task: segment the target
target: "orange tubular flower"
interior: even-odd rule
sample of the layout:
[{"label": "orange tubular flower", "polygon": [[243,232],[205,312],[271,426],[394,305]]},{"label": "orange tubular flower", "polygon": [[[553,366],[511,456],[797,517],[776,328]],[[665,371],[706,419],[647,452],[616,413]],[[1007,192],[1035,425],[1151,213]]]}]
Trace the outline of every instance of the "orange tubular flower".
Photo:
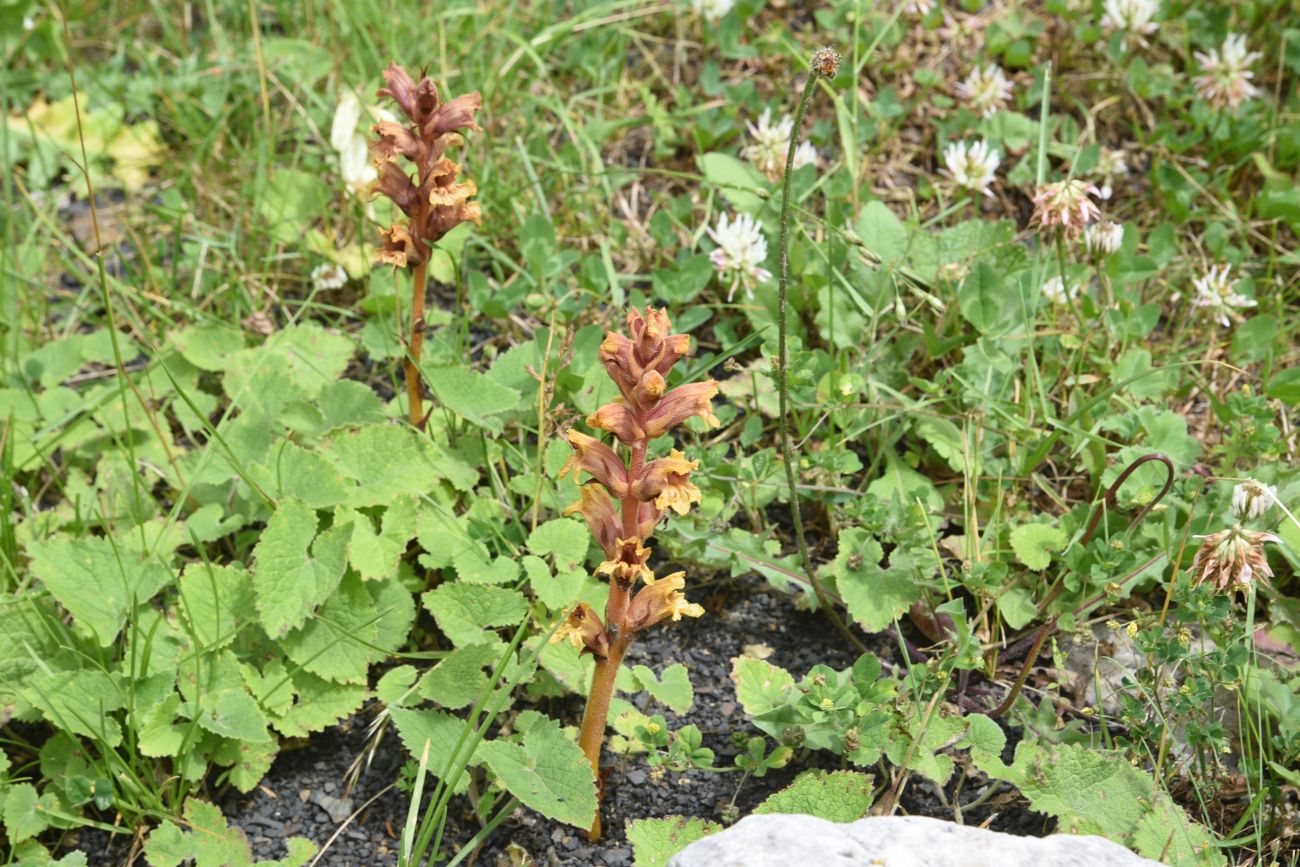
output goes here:
[{"label": "orange tubular flower", "polygon": [[648,438],[657,438],[689,417],[698,416],[702,418],[712,427],[720,426],[720,422],[712,413],[711,400],[718,390],[718,383],[712,380],[684,385],[667,392],[644,421],[645,432]]},{"label": "orange tubular flower", "polygon": [[646,431],[639,420],[635,411],[623,403],[610,403],[601,407],[587,418],[587,424],[592,427],[612,433],[622,442],[629,445],[648,439]]},{"label": "orange tubular flower", "polygon": [[566,461],[559,474],[560,479],[572,474],[575,484],[579,482],[579,473],[586,472],[607,489],[610,494],[619,500],[628,494],[627,468],[613,450],[595,438],[581,433],[575,429],[570,429],[567,435],[574,452]]},{"label": "orange tubular flower", "polygon": [[655,460],[647,464],[640,479],[633,487],[634,496],[644,501],[653,501],[656,507],[664,510],[671,508],[680,515],[687,514],[691,504],[700,502],[701,492],[689,479],[690,472],[698,467],[698,461],[688,461],[682,452],[674,449],[668,457]]},{"label": "orange tubular flower", "polygon": [[684,587],[684,572],[676,572],[663,578],[638,592],[632,601],[628,615],[630,629],[640,630],[669,618],[676,622],[681,620],[682,616],[699,617],[705,612],[702,606],[687,601],[682,591]]},{"label": "orange tubular flower", "polygon": [[[567,507],[563,513],[565,517],[580,512],[586,521],[591,532],[609,559],[616,557],[618,550],[617,540],[621,530],[619,517],[609,496],[601,486],[596,484],[589,484],[581,487],[581,499]],[[658,522],[658,513],[654,521]]]},{"label": "orange tubular flower", "polygon": [[596,575],[606,575],[624,586],[631,586],[639,578],[643,578],[648,585],[654,583],[656,577],[646,564],[651,550],[641,545],[639,538],[628,539],[620,538],[616,540],[616,553],[596,568]]}]

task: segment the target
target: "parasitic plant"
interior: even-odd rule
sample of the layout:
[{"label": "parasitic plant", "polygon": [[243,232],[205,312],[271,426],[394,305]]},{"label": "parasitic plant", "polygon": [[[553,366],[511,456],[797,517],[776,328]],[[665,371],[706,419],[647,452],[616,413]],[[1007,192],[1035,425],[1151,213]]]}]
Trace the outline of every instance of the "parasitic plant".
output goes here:
[{"label": "parasitic plant", "polygon": [[[648,564],[650,535],[669,508],[682,516],[700,499],[700,491],[689,479],[698,464],[674,448],[668,455],[647,461],[651,443],[691,416],[699,416],[712,426],[718,426],[710,405],[719,385],[713,380],[667,388],[666,378],[675,364],[690,353],[690,336],[672,333],[668,313],[647,308],[644,313],[631,309],[627,316],[627,335],[610,331],[600,348],[600,360],[622,396],[594,412],[586,421],[593,428],[609,432],[625,447],[628,461],[599,439],[571,428],[566,435],[574,451],[559,474],[561,478],[571,474],[576,484],[584,473],[591,479],[581,486],[580,499],[566,509],[566,514],[581,513],[606,557],[596,571],[609,579],[609,596],[603,621],[588,603],[577,604],[552,639],[567,640],[595,657],[596,663],[579,742],[599,781],[599,760],[615,678],[628,647],[638,632],[669,618],[675,621],[704,614],[702,607],[685,600],[683,571],[657,579]],[[594,841],[602,834],[599,811],[587,836]]]},{"label": "parasitic plant", "polygon": [[482,97],[477,91],[443,102],[432,80],[423,74],[417,83],[403,67],[391,62],[383,74],[387,86],[379,90],[377,96],[392,98],[410,126],[384,120],[371,128],[378,138],[370,146],[379,175],[371,189],[389,198],[407,218],[381,230],[382,244],[374,255],[377,261],[413,270],[413,289],[405,371],[410,422],[419,427],[425,422],[419,366],[423,343],[428,263],[432,245],[456,226],[467,221],[480,223],[480,204],[469,200],[478,192],[473,181],[457,179],[461,167],[443,154],[448,146],[461,143],[461,130],[480,130],[473,115],[481,107]]}]

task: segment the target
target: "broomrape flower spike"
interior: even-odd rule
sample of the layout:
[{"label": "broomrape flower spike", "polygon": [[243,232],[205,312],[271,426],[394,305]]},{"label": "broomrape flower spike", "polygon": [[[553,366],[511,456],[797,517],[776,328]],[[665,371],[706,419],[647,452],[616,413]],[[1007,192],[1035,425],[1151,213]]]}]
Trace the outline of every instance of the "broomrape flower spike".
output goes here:
[{"label": "broomrape flower spike", "polygon": [[1260,95],[1261,90],[1251,82],[1255,74],[1248,68],[1263,57],[1261,53],[1247,51],[1244,35],[1229,33],[1225,38],[1220,49],[1212,49],[1207,52],[1195,52],[1194,56],[1201,64],[1202,74],[1192,79],[1198,95],[1216,108],[1228,107],[1235,109],[1244,101]]},{"label": "broomrape flower spike", "polygon": [[377,261],[402,268],[413,267],[413,294],[405,371],[410,422],[421,427],[425,420],[418,368],[423,342],[428,258],[433,244],[462,222],[481,223],[480,205],[470,199],[478,192],[473,181],[459,179],[460,166],[444,155],[447,147],[462,142],[460,132],[480,129],[474,116],[483,101],[477,91],[443,102],[432,80],[423,74],[417,82],[403,67],[391,62],[383,74],[387,86],[379,90],[377,96],[391,98],[408,124],[383,119],[371,128],[377,138],[369,144],[376,174],[371,190],[390,199],[407,217],[380,231],[382,243],[374,255]]},{"label": "broomrape flower spike", "polygon": [[[647,461],[650,443],[689,418],[697,416],[713,427],[719,424],[710,407],[719,385],[713,380],[667,388],[666,379],[677,362],[691,353],[689,335],[673,334],[667,313],[647,307],[643,312],[633,308],[627,314],[627,333],[609,332],[599,350],[600,360],[621,395],[613,402],[601,407],[586,420],[590,427],[611,433],[627,450],[627,462],[608,444],[571,428],[566,435],[574,451],[560,471],[560,478],[570,477],[581,487],[580,499],[565,510],[565,514],[581,514],[607,558],[594,571],[610,580],[610,590],[604,620],[584,602],[575,606],[551,640],[567,640],[595,657],[596,665],[579,742],[599,780],[599,760],[616,673],[635,634],[662,621],[703,616],[703,607],[686,600],[684,571],[657,580],[649,565],[649,538],[668,510],[684,516],[702,495],[689,478],[699,465],[674,448],[667,456]],[[602,835],[599,812],[587,836],[594,841]]]},{"label": "broomrape flower spike", "polygon": [[980,112],[983,117],[988,117],[1002,108],[1010,101],[1013,89],[1013,84],[997,64],[988,64],[982,67],[977,66],[969,74],[966,79],[955,86],[954,91],[957,98],[967,103],[970,108]]},{"label": "broomrape flower spike", "polygon": [[1203,308],[1223,327],[1230,328],[1234,319],[1240,317],[1238,310],[1256,306],[1258,302],[1237,292],[1235,288],[1238,281],[1234,278],[1230,278],[1230,265],[1225,264],[1220,266],[1214,266],[1202,277],[1193,279],[1195,292],[1191,300],[1193,306]]}]

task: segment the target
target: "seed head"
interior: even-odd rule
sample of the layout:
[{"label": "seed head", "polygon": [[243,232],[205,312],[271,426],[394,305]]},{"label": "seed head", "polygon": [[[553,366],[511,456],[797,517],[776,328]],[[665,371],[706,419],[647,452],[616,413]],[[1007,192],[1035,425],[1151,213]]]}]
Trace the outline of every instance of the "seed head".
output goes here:
[{"label": "seed head", "polygon": [[831,47],[827,46],[816,51],[813,56],[811,64],[812,71],[817,75],[826,78],[832,78],[836,75],[841,62],[841,55]]}]

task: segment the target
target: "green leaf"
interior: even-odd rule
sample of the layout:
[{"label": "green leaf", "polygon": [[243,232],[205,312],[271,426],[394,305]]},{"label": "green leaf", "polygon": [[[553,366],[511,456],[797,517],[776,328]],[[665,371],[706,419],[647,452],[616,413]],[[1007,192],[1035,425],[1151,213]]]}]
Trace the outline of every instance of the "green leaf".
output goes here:
[{"label": "green leaf", "polygon": [[29,677],[21,690],[21,695],[32,705],[55,727],[67,733],[84,736],[100,742],[101,746],[116,747],[122,740],[121,726],[111,714],[124,706],[125,700],[122,688],[114,677],[98,669],[66,670],[35,674]]},{"label": "green leaf", "polygon": [[879,201],[870,201],[863,206],[854,224],[854,232],[865,245],[867,249],[879,256],[884,265],[889,266],[902,262],[908,247],[908,229],[886,204]]},{"label": "green leaf", "polygon": [[681,664],[675,664],[664,669],[661,678],[657,678],[652,670],[644,665],[634,665],[632,671],[641,685],[653,698],[677,713],[682,714],[686,713],[693,703],[693,690],[686,667]]},{"label": "green leaf", "polygon": [[967,462],[966,451],[966,438],[961,428],[948,419],[928,416],[918,418],[914,424],[915,431],[929,443],[954,471],[960,473],[965,471]]},{"label": "green leaf", "polygon": [[335,526],[318,536],[316,511],[298,501],[290,499],[281,502],[269,521],[253,553],[255,562],[253,585],[260,622],[271,638],[280,638],[302,625],[321,603],[325,601],[338,585],[346,568],[346,546],[351,534],[350,526]]},{"label": "green leaf", "polygon": [[240,629],[254,617],[255,605],[251,576],[241,565],[215,566],[207,563],[195,562],[187,566],[178,583],[182,611],[200,648],[207,649],[221,648],[232,642]]},{"label": "green leaf", "polygon": [[576,569],[558,574],[553,574],[545,561],[534,555],[524,555],[521,562],[532,589],[537,598],[552,611],[569,608],[578,598],[590,580],[588,573],[582,569]]},{"label": "green leaf", "polygon": [[866,492],[887,503],[896,496],[905,506],[918,498],[925,508],[932,512],[942,511],[944,505],[942,496],[929,478],[908,466],[890,452],[886,457],[886,469],[883,475],[870,483]]},{"label": "green leaf", "polygon": [[505,787],[525,805],[551,819],[584,828],[589,828],[597,810],[595,775],[582,750],[555,723],[548,721],[530,728],[525,734],[523,747],[499,739],[484,743],[479,748],[480,755]]},{"label": "green leaf", "polygon": [[963,281],[958,291],[958,301],[961,314],[966,320],[983,334],[989,333],[999,321],[1006,303],[1007,295],[1000,272],[982,260],[977,266]]},{"label": "green leaf", "polygon": [[516,624],[527,613],[527,602],[522,594],[512,589],[474,584],[446,583],[421,595],[422,603],[435,618],[443,632],[458,646],[497,641],[496,636],[490,632],[490,628]]},{"label": "green leaf", "polygon": [[768,814],[772,813],[812,815],[833,822],[846,823],[855,821],[865,816],[873,803],[873,789],[874,779],[871,775],[852,771],[835,771],[809,770],[801,773],[790,786],[770,796],[752,811],[756,814]]},{"label": "green leaf", "polygon": [[364,684],[372,654],[369,645],[375,644],[379,636],[378,612],[370,595],[355,575],[349,574],[314,615],[299,628],[288,633],[280,643],[290,659],[308,671],[330,681]]},{"label": "green leaf", "polygon": [[636,867],[665,867],[669,859],[691,843],[722,830],[721,824],[699,818],[678,816],[634,820],[627,825],[627,838],[633,849]]},{"label": "green leaf", "polygon": [[417,433],[408,425],[398,425],[386,422],[336,431],[327,438],[322,455],[342,471],[345,477],[346,504],[356,508],[375,506],[388,506],[400,497],[418,498],[427,494],[442,478],[452,462],[430,439]]},{"label": "green leaf", "polygon": [[218,807],[191,797],[185,804],[184,815],[187,824],[191,830],[185,831],[169,820],[165,820],[151,833],[144,846],[145,858],[152,867],[177,867],[187,859],[193,859],[195,867],[246,867],[253,864],[251,848],[242,831],[229,827]]},{"label": "green leaf", "polygon": [[304,737],[313,732],[321,731],[359,708],[369,693],[364,686],[332,683],[307,672],[299,671],[292,674],[292,682],[296,696],[295,702],[287,711],[272,718],[272,725],[286,737]]},{"label": "green leaf", "polygon": [[1032,593],[1028,588],[1016,585],[1012,585],[1005,588],[997,597],[998,610],[1004,621],[1013,629],[1023,628],[1037,617],[1037,607],[1034,603]]},{"label": "green leaf", "polygon": [[196,717],[197,724],[204,729],[220,736],[253,742],[265,742],[272,739],[267,729],[267,720],[254,698],[242,689],[223,691],[214,695],[208,694],[203,697],[200,713]]},{"label": "green leaf", "polygon": [[540,524],[530,534],[527,541],[528,550],[540,557],[550,556],[557,572],[566,572],[574,569],[582,563],[586,556],[590,538],[588,530],[583,522],[566,518],[558,518]]},{"label": "green leaf", "polygon": [[520,396],[518,392],[497,382],[488,376],[465,366],[426,367],[423,371],[426,382],[440,404],[470,422],[499,434],[502,429],[502,420],[494,416],[520,408]]},{"label": "green leaf", "polygon": [[500,644],[475,644],[455,649],[424,676],[419,685],[420,694],[446,708],[455,709],[470,706],[488,683],[488,677],[483,669],[494,665],[501,652]]},{"label": "green leaf", "polygon": [[287,404],[293,401],[314,398],[343,373],[352,357],[354,347],[351,339],[328,331],[315,322],[305,322],[284,329],[271,335],[262,346],[241,350],[228,358],[222,383],[225,391],[238,408],[259,407],[268,418],[276,418]]},{"label": "green leaf", "polygon": [[1051,525],[1034,523],[1015,526],[1010,532],[1010,541],[1018,561],[1031,570],[1041,571],[1047,567],[1051,560],[1051,553],[1063,550],[1068,542],[1068,536],[1060,529]]},{"label": "green leaf", "polygon": [[44,542],[30,542],[27,547],[32,573],[43,582],[52,595],[73,617],[77,624],[90,632],[102,648],[111,646],[134,606],[148,602],[170,579],[167,569],[128,547],[104,537],[73,538],[58,536]]},{"label": "green leaf", "polygon": [[363,580],[376,581],[394,578],[397,573],[398,563],[408,544],[415,535],[416,517],[415,500],[403,497],[393,501],[384,512],[381,522],[381,528],[377,533],[371,519],[353,509],[335,519],[337,524],[352,523],[352,534],[348,544],[348,560]]},{"label": "green leaf", "polygon": [[715,185],[736,210],[753,215],[760,210],[769,189],[769,182],[755,166],[724,153],[712,152],[697,156],[697,162],[705,178],[710,184]]},{"label": "green leaf", "polygon": [[[453,770],[452,758],[467,722],[449,714],[439,710],[390,707],[389,712],[398,731],[399,736],[409,753],[418,760],[424,751],[425,743],[429,743],[428,770],[437,778],[446,779]],[[468,778],[462,774],[455,790],[460,793],[467,790]],[[458,764],[467,764],[471,761],[465,756],[465,746],[470,742],[468,737],[461,749]],[[472,759],[474,764],[482,763],[481,744]]]},{"label": "green leaf", "polygon": [[1006,737],[1000,726],[992,719],[985,714],[974,713],[966,716],[967,729],[965,740],[973,751],[977,750],[995,756],[1000,756],[1006,744]]},{"label": "green leaf", "polygon": [[781,706],[785,703],[787,693],[794,687],[795,679],[789,672],[765,661],[748,657],[737,657],[732,660],[731,678],[735,686],[737,698],[746,712],[752,717]]},{"label": "green leaf", "polygon": [[880,544],[863,528],[846,528],[840,532],[837,542],[837,555],[830,568],[837,580],[837,586],[851,616],[868,632],[878,632],[884,629],[920,598],[923,588],[913,579],[910,568],[904,566],[884,568],[879,564],[884,552]]},{"label": "green leaf", "polygon": [[143,755],[154,757],[176,756],[185,742],[185,726],[175,725],[182,703],[181,697],[174,692],[142,713],[138,729],[138,748]]},{"label": "green leaf", "polygon": [[244,333],[239,327],[225,323],[210,321],[192,325],[172,333],[168,339],[186,361],[203,371],[223,371],[231,356],[245,348]]},{"label": "green leaf", "polygon": [[3,815],[5,829],[11,844],[16,844],[36,836],[49,827],[50,821],[47,817],[48,811],[59,809],[59,802],[57,797],[50,792],[39,796],[36,789],[31,783],[19,783],[11,785],[3,801]]}]

